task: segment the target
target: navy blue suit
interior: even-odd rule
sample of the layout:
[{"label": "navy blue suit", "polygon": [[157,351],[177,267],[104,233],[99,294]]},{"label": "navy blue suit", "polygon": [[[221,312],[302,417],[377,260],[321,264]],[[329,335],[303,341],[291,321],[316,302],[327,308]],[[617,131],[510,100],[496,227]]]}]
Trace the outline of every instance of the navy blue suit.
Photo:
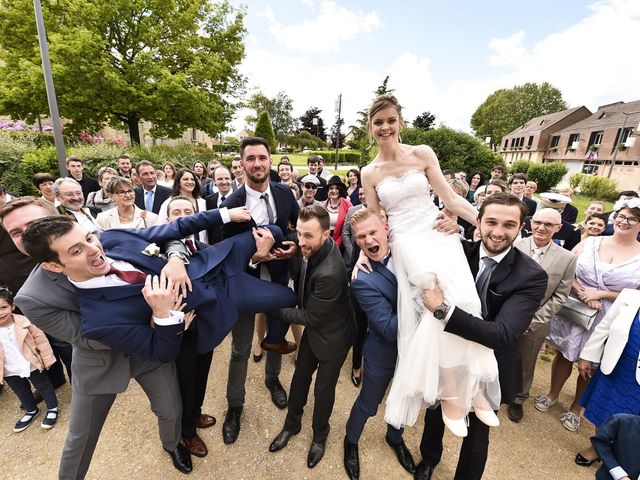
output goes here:
[{"label": "navy blue suit", "polygon": [[[397,282],[393,273],[380,263],[371,261],[373,271],[369,273],[359,271],[357,279],[352,281],[351,290],[354,299],[367,316],[368,324],[368,332],[363,349],[363,355],[365,359],[362,388],[352,408],[346,427],[347,438],[350,443],[357,444],[368,417],[375,416],[394,373],[397,357]],[[402,431],[387,425],[387,435],[392,443],[398,444],[402,443]]]},{"label": "navy blue suit", "polygon": [[[258,280],[244,271],[255,250],[255,242],[250,231],[195,253],[186,267],[194,289],[186,298],[186,311],[197,309],[198,340],[197,350],[202,353],[210,351],[220,343],[232,328],[240,313],[252,313],[295,305],[296,297],[288,288]],[[115,350],[152,360],[173,361],[179,353],[182,325],[149,327],[152,311],[141,294],[141,284],[93,289],[78,289],[82,316],[81,335],[99,341]],[[108,258],[127,261],[146,274],[159,274],[166,261],[160,256],[147,256],[140,253],[152,242],[160,245],[169,241],[183,238],[222,222],[219,210],[210,210],[163,225],[137,230],[107,230],[100,238]],[[275,238],[281,239],[280,229],[270,226]]]},{"label": "navy blue suit", "polygon": [[609,471],[617,467],[623,468],[631,479],[640,478],[640,458],[638,454],[638,442],[640,442],[640,416],[629,414],[614,414],[599,427],[595,436],[591,437],[591,441],[603,464],[596,473],[596,480],[608,480],[613,478]]},{"label": "navy blue suit", "polygon": [[[270,181],[269,185],[276,207],[276,219],[275,223],[280,229],[285,240],[295,240],[296,236],[290,225],[295,228],[299,212],[299,206],[290,188],[285,184]],[[278,260],[265,263],[272,282],[285,286],[289,284],[289,260]],[[265,341],[269,343],[275,343],[285,337],[289,325],[278,320],[274,316],[267,314],[268,329]],[[246,193],[245,184],[230,194],[220,206],[230,208],[242,207],[246,205]],[[226,239],[247,231],[256,226],[253,220],[249,223],[228,223],[222,227],[222,236]],[[258,277],[260,268],[250,272]],[[268,312],[272,309],[266,309],[262,312]]]}]

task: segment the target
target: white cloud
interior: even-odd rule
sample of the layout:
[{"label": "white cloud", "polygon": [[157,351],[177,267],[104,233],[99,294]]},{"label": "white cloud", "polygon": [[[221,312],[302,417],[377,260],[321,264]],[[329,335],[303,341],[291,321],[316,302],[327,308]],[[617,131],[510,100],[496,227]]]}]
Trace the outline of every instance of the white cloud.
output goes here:
[{"label": "white cloud", "polygon": [[507,39],[494,38],[490,42],[488,47],[495,50],[495,54],[489,58],[489,63],[496,66],[515,65],[521,62],[525,53],[525,49],[523,45],[524,31],[520,31]]},{"label": "white cloud", "polygon": [[[290,50],[312,54],[322,54],[339,51],[343,42],[354,39],[358,34],[380,28],[382,24],[376,12],[372,11],[367,13],[351,11],[344,7],[338,5],[332,1],[326,0],[321,2],[319,14],[311,20],[306,20],[299,24],[284,25],[280,23],[271,9],[268,6],[264,13],[270,24],[270,31],[281,45]],[[308,4],[314,4],[309,0],[302,0]]]},{"label": "white cloud", "polygon": [[315,2],[312,0],[301,0],[303,4],[309,6],[307,7],[314,8],[315,6]]}]

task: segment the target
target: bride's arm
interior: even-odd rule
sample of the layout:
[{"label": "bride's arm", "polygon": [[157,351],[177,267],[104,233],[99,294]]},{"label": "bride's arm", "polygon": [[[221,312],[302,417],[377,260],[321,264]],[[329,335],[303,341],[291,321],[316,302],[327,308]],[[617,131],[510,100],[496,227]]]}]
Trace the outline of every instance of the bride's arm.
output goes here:
[{"label": "bride's arm", "polygon": [[368,167],[364,167],[361,172],[361,179],[364,190],[367,203],[367,207],[375,211],[379,214],[381,209],[380,205],[380,201],[376,189],[376,183],[374,183],[374,174],[372,170]]},{"label": "bride's arm", "polygon": [[416,154],[423,162],[425,166],[425,173],[434,191],[443,202],[446,208],[450,211],[474,225],[477,220],[478,212],[467,200],[454,192],[447,182],[442,173],[437,157],[431,148],[427,146],[422,146],[416,149]]}]

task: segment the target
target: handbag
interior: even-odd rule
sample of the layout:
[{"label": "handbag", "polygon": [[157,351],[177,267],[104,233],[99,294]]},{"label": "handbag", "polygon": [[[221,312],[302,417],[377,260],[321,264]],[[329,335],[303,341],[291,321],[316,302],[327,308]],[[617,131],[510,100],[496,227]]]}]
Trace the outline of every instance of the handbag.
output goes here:
[{"label": "handbag", "polygon": [[569,296],[559,311],[557,315],[586,330],[589,331],[597,315],[598,311],[597,309],[592,309],[575,297]]}]

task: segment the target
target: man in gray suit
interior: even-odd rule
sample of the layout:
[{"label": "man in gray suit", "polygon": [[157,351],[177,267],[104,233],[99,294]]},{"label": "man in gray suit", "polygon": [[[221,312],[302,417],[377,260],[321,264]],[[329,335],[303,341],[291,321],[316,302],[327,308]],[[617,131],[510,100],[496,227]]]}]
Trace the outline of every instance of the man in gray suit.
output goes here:
[{"label": "man in gray suit", "polygon": [[538,353],[544,341],[550,330],[550,322],[566,300],[570,292],[575,273],[577,257],[554,242],[552,238],[560,229],[562,225],[561,215],[557,210],[550,208],[545,208],[536,211],[531,220],[532,236],[515,241],[514,246],[539,263],[548,275],[548,281],[546,291],[540,307],[535,314],[529,327],[521,339],[523,388],[514,401],[508,408],[508,419],[518,423],[523,417],[523,404],[528,397],[533,380]]},{"label": "man in gray suit", "polygon": [[[80,323],[81,319],[76,292],[66,276],[48,271],[36,266],[16,296],[15,302],[32,322],[47,333],[72,344],[74,351],[72,365],[73,378],[72,391],[72,408],[68,434],[63,450],[59,471],[59,479],[81,479],[85,477],[103,425],[117,394],[126,390],[131,378],[135,378],[148,396],[152,409],[158,418],[159,432],[163,447],[170,455],[176,468],[186,474],[192,469],[189,453],[180,442],[182,405],[178,385],[175,363],[163,363],[145,360],[114,351],[95,341],[86,340],[80,336]],[[24,197],[0,209],[0,221],[12,238],[18,249],[26,254],[21,242],[22,233],[31,221],[53,214],[51,207],[46,201],[32,197]]]}]

